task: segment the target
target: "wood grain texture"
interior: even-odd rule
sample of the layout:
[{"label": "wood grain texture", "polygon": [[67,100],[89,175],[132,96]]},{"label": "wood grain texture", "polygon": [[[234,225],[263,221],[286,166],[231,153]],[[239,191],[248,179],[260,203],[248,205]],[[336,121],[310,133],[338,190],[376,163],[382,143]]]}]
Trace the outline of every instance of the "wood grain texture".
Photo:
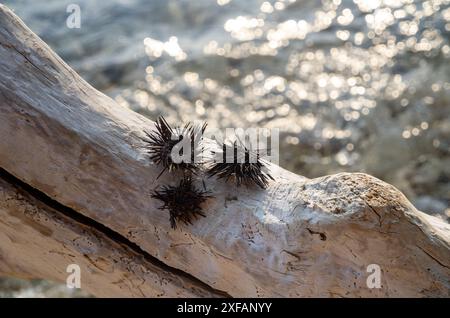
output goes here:
[{"label": "wood grain texture", "polygon": [[69,275],[67,268],[71,263],[80,266],[80,280],[82,289],[100,297],[221,297],[225,295],[216,293],[208,287],[194,279],[164,266],[133,246],[126,245],[118,235],[107,233],[79,217],[74,218],[72,212],[61,211],[58,204],[47,205],[42,199],[42,195],[35,196],[34,191],[30,191],[2,174],[0,181],[0,273],[27,278],[44,278],[64,283]]},{"label": "wood grain texture", "polygon": [[[450,296],[450,228],[448,224],[417,211],[401,193],[392,186],[368,175],[343,173],[311,180],[271,164],[271,173],[276,179],[266,190],[238,188],[214,179],[206,179],[206,186],[217,196],[205,205],[206,218],[199,219],[191,226],[181,226],[176,230],[171,229],[167,212],[159,210],[160,203],[150,197],[149,192],[160,184],[176,182],[178,176],[165,174],[156,180],[161,168],[151,163],[143,148],[143,131],[154,129],[152,121],[118,104],[86,83],[6,7],[0,5],[0,138],[0,167],[60,203],[118,233],[147,253],[168,266],[189,274],[214,289],[238,297],[323,297]],[[378,264],[382,271],[382,289],[367,289],[368,264]],[[18,247],[14,248],[5,243],[10,253],[25,254]]]}]

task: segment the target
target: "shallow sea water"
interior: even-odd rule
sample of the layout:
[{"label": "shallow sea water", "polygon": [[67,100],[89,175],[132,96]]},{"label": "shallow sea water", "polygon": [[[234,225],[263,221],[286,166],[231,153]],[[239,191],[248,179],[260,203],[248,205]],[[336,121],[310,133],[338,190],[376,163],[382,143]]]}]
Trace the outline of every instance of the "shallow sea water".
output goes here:
[{"label": "shallow sea water", "polygon": [[66,61],[96,88],[106,93],[122,105],[154,119],[163,114],[171,124],[191,120],[207,120],[210,127],[264,127],[281,129],[280,164],[287,169],[311,178],[342,171],[367,172],[398,187],[420,210],[450,220],[450,0],[423,1],[405,0],[284,0],[273,1],[251,0],[176,0],[160,1],[126,0],[118,1],[78,0],[81,10],[81,29],[66,28],[66,6],[74,1],[63,0],[3,1],[11,8]]}]

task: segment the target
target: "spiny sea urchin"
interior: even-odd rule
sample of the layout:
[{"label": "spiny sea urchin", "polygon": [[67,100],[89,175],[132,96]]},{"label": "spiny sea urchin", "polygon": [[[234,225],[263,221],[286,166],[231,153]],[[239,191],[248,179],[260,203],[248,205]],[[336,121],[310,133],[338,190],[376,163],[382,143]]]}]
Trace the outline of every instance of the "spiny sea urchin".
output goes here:
[{"label": "spiny sea urchin", "polygon": [[165,185],[161,186],[159,190],[154,190],[151,195],[153,197],[163,202],[163,206],[160,207],[161,210],[167,209],[170,214],[170,223],[172,228],[176,229],[176,222],[180,221],[186,224],[191,224],[192,218],[196,218],[199,216],[205,217],[202,211],[201,204],[212,196],[209,191],[197,189],[193,184],[191,176],[186,176],[182,178],[177,186],[171,186]]},{"label": "spiny sea urchin", "polygon": [[266,188],[269,182],[269,179],[274,180],[273,178],[267,170],[267,166],[260,157],[259,150],[254,151],[250,150],[241,143],[239,145],[236,140],[231,144],[224,143],[222,146],[222,152],[214,152],[213,155],[216,161],[210,165],[208,172],[209,177],[216,176],[219,178],[223,178],[227,180],[234,179],[238,187],[242,184],[248,186],[253,183],[264,189]]},{"label": "spiny sea urchin", "polygon": [[[162,116],[156,120],[156,129],[150,133],[145,131],[148,139],[142,139],[147,143],[146,147],[152,161],[163,166],[163,171],[158,175],[158,179],[166,169],[170,172],[177,170],[182,170],[183,172],[196,173],[202,160],[201,157],[203,151],[202,146],[202,137],[207,125],[205,122],[201,127],[190,123],[188,123],[182,127],[172,128]],[[183,156],[184,147],[177,147],[174,151],[174,147],[183,141],[191,142],[189,147],[190,155]],[[185,159],[173,160],[172,154],[178,150],[179,156]]]}]

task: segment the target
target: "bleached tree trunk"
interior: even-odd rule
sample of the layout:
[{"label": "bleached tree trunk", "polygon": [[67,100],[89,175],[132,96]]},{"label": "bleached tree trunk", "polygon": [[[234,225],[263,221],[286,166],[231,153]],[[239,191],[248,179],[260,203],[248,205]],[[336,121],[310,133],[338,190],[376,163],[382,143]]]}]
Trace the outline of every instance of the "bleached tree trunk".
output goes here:
[{"label": "bleached tree trunk", "polygon": [[[273,165],[270,169],[276,180],[265,190],[237,188],[214,179],[206,179],[206,185],[216,196],[205,205],[206,218],[197,219],[193,225],[171,230],[167,212],[158,209],[160,203],[149,196],[149,191],[161,184],[174,182],[175,177],[167,174],[156,180],[161,168],[151,163],[142,146],[143,131],[154,129],[153,121],[120,106],[85,82],[7,8],[0,4],[0,168],[4,169],[0,176],[0,273],[65,281],[67,265],[74,263],[81,267],[81,286],[97,296],[181,296],[294,297],[435,296],[448,297],[450,288],[450,225],[416,210],[400,192],[392,186],[368,175],[343,173],[311,180],[291,173]],[[379,268],[380,288],[376,288]]]}]

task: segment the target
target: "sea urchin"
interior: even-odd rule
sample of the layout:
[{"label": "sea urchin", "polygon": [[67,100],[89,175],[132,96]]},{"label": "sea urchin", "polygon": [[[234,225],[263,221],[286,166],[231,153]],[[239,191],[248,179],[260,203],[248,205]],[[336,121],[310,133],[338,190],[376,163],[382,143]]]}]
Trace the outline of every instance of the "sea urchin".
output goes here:
[{"label": "sea urchin", "polygon": [[239,145],[236,140],[231,144],[224,143],[222,146],[222,152],[214,152],[213,155],[215,159],[215,163],[212,163],[208,171],[209,177],[216,176],[220,179],[223,178],[227,180],[234,179],[238,187],[242,184],[247,186],[253,183],[264,189],[266,188],[269,182],[269,179],[274,180],[268,171],[266,165],[261,158],[258,150],[254,151],[250,150],[241,143]]},{"label": "sea urchin", "polygon": [[172,228],[176,229],[176,222],[180,221],[186,224],[191,224],[192,219],[200,216],[205,217],[202,211],[201,204],[211,197],[210,192],[197,189],[193,184],[191,177],[185,176],[181,180],[177,186],[169,186],[165,185],[161,186],[159,190],[154,190],[151,195],[153,197],[163,202],[163,205],[159,208],[162,210],[167,209],[170,214],[170,223]]},{"label": "sea urchin", "polygon": [[[165,170],[171,171],[178,170],[185,172],[194,173],[198,168],[201,161],[201,156],[203,151],[202,146],[202,136],[206,128],[206,122],[202,127],[188,123],[182,127],[172,128],[162,116],[156,120],[156,129],[150,133],[145,131],[148,139],[142,139],[147,143],[146,146],[150,155],[150,159],[157,164],[162,165],[163,169],[158,176],[158,179]],[[186,157],[182,155],[185,148],[181,147],[173,148],[183,141],[187,141],[187,145],[190,153],[186,153]],[[173,153],[177,151],[181,160],[173,160]]]}]

